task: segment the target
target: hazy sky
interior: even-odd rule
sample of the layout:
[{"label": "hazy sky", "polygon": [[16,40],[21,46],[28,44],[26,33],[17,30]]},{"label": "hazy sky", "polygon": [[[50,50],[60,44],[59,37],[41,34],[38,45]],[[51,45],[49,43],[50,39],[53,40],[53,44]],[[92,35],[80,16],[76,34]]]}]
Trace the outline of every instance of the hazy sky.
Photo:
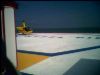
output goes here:
[{"label": "hazy sky", "polygon": [[16,25],[19,25],[23,19],[24,20],[28,23],[26,24],[28,24],[34,28],[76,28],[93,27],[99,27],[100,29],[100,2],[84,1],[17,1],[18,5],[18,8],[15,13],[16,15]]}]

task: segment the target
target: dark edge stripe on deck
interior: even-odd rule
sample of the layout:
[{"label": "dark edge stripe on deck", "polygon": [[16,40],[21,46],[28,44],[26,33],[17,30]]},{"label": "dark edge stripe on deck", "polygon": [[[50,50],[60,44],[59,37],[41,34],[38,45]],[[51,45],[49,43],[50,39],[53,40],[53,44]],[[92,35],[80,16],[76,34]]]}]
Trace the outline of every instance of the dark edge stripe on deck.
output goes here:
[{"label": "dark edge stripe on deck", "polygon": [[52,56],[52,53],[50,53],[38,52],[29,51],[21,50],[17,50],[17,52],[25,53],[32,54],[42,55],[47,56]]},{"label": "dark edge stripe on deck", "polygon": [[91,50],[95,49],[100,48],[100,44],[99,46],[96,46],[84,48],[72,50],[60,52],[53,53],[49,53],[39,52],[28,51],[22,50],[17,50],[17,52],[25,53],[34,54],[42,55],[47,56],[56,56],[61,55],[74,53],[79,52]]}]

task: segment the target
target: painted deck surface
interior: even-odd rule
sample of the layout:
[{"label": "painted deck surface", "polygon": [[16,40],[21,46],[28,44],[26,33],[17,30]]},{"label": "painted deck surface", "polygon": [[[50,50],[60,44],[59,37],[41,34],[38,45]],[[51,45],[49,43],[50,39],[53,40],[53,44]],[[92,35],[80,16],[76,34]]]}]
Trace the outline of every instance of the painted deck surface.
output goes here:
[{"label": "painted deck surface", "polygon": [[31,35],[17,35],[17,49],[18,65],[17,69],[18,69],[22,72],[31,74],[40,75],[62,75],[66,72],[76,63],[81,59],[85,58],[86,59],[96,59],[100,60],[100,34],[95,34],[83,33],[34,33]]}]

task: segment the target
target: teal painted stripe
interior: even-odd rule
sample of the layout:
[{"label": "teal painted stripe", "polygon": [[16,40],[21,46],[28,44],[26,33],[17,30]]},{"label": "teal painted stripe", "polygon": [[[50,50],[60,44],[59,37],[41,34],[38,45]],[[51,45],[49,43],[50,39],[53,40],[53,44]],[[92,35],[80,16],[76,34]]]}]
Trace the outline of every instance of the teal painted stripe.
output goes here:
[{"label": "teal painted stripe", "polygon": [[25,53],[34,54],[42,55],[47,56],[56,56],[61,55],[74,53],[86,51],[100,48],[100,44],[99,46],[94,46],[85,48],[77,49],[66,51],[61,52],[51,53],[39,52],[29,51],[21,50],[17,50],[17,52]]}]

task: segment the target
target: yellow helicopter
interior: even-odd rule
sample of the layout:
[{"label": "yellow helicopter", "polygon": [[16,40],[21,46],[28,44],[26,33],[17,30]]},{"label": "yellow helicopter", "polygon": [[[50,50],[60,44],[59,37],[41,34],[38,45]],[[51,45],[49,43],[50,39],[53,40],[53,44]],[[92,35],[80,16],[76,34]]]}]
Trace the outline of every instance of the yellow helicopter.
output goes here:
[{"label": "yellow helicopter", "polygon": [[22,24],[20,26],[16,27],[17,30],[19,34],[28,35],[32,34],[33,31],[28,27],[26,26],[26,22],[24,21],[22,21]]}]

